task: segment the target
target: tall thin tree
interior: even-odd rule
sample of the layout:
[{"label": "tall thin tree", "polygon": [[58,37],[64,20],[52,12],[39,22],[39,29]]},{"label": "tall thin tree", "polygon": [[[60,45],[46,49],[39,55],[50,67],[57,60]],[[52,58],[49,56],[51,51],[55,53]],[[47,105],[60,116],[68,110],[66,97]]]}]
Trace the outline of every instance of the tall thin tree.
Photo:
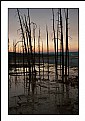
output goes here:
[{"label": "tall thin tree", "polygon": [[38,53],[39,59],[39,79],[40,77],[40,26],[39,28],[39,34],[38,41],[38,45],[39,51],[38,49],[39,55]]},{"label": "tall thin tree", "polygon": [[[20,24],[22,36],[23,41],[24,39],[24,45],[26,54],[27,56],[27,48],[25,40],[24,30],[23,27],[20,14],[19,10],[17,9],[18,16]],[[29,89],[27,90],[30,90],[30,86],[31,78],[31,68],[29,71]],[[30,40],[31,42],[31,38],[29,35],[29,42]],[[28,65],[30,65],[29,61],[28,60]],[[31,43],[30,41],[30,46],[31,44]],[[30,17],[28,18],[30,19]],[[28,21],[30,22],[30,20]],[[28,33],[29,34],[29,30]],[[29,26],[29,28],[30,28],[30,27]]]},{"label": "tall thin tree", "polygon": [[57,68],[56,55],[56,43],[55,30],[55,26],[54,21],[55,23],[54,18],[54,10],[52,8],[53,20],[53,28],[54,40],[54,45],[55,57],[55,71],[57,76]]},{"label": "tall thin tree", "polygon": [[63,31],[62,20],[61,7],[60,9],[60,19],[61,31],[61,40],[62,52],[62,81],[64,81],[64,54],[63,41]]},{"label": "tall thin tree", "polygon": [[32,21],[33,25],[33,33],[34,45],[34,72],[35,70],[35,30],[37,27],[37,25],[33,22]]},{"label": "tall thin tree", "polygon": [[67,80],[67,58],[68,46],[68,10],[67,8],[67,13],[65,13],[66,23],[66,49],[65,62],[65,74]]},{"label": "tall thin tree", "polygon": [[48,81],[49,79],[49,49],[48,36],[48,29],[46,24],[46,28],[47,38],[47,57],[48,69]]},{"label": "tall thin tree", "polygon": [[43,80],[44,78],[44,61],[43,50],[43,40],[42,42],[42,54],[43,66]]},{"label": "tall thin tree", "polygon": [[[58,37],[59,25],[59,9],[58,11],[58,16],[57,29],[57,69],[58,67]],[[57,77],[58,79],[58,74]]]}]

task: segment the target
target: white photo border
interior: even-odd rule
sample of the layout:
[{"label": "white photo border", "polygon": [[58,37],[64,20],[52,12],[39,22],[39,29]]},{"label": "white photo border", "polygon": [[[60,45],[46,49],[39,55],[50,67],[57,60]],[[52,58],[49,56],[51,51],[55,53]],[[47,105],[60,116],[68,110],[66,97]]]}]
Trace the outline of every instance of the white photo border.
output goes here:
[{"label": "white photo border", "polygon": [[[84,77],[85,71],[84,69],[85,65],[85,54],[84,56],[85,48],[85,2],[81,1],[2,1],[1,4],[1,121],[85,121],[85,112],[84,107],[85,109],[85,81]],[[8,115],[8,8],[79,8],[79,115]]]}]

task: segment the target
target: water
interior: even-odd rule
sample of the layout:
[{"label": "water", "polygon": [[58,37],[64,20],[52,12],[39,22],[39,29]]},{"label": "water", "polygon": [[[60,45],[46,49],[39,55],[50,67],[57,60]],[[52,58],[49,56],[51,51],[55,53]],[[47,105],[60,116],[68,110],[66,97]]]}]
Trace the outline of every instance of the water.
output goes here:
[{"label": "water", "polygon": [[[79,65],[78,61],[79,59],[79,53],[77,52],[69,52],[69,66],[71,67],[75,67],[73,66],[78,67]],[[54,64],[55,63],[54,58],[55,58],[54,53],[55,52],[50,52],[49,55],[49,62],[50,64]],[[16,63],[22,63],[23,61],[24,60],[20,57],[23,57],[23,55],[18,53],[15,55],[17,56],[16,59]],[[15,58],[14,60],[13,56],[14,54],[13,53],[9,53],[9,59],[10,63],[14,63]],[[47,54],[45,51],[44,56],[44,62],[47,63]],[[60,64],[60,52],[58,52],[58,64]],[[36,63],[39,63],[39,58],[37,54],[36,54],[35,58],[36,56]],[[42,54],[41,57],[40,61],[42,64]],[[65,51],[64,53],[64,60],[65,58]],[[24,61],[27,62],[26,58]],[[65,61],[64,64],[65,66]],[[18,59],[18,57],[19,57],[19,58]]]},{"label": "water", "polygon": [[[61,66],[58,66],[58,80],[56,79],[55,72],[55,68],[53,63],[50,63],[49,66],[49,71],[50,71],[49,75],[49,79],[48,81],[47,63],[45,63],[44,71],[44,78],[43,75],[43,68],[41,64],[40,68],[41,72],[40,73],[41,76],[39,78],[38,69],[39,71],[38,66],[37,64],[36,67],[37,73],[36,78],[32,75],[34,79],[35,81],[36,79],[36,83],[33,87],[32,81],[31,83],[30,92],[29,89],[29,78],[28,74],[24,74],[20,72],[23,72],[23,68],[17,68],[17,73],[19,74],[15,74],[15,69],[13,68],[10,70],[9,71],[10,75],[9,73],[9,114],[21,114],[21,115],[25,114],[29,115],[30,114],[50,114],[62,115],[66,114],[73,115],[71,114],[78,115],[79,111],[78,106],[79,105],[78,98],[78,66],[74,67],[74,66],[71,67],[69,71],[70,75],[69,76],[70,83],[69,84],[65,84],[61,82],[61,77],[59,67]],[[26,68],[25,71],[26,73]]]},{"label": "water", "polygon": [[[78,52],[69,52],[69,66],[71,67],[75,67],[73,66],[78,67],[79,65],[78,60],[79,60],[78,56]],[[50,64],[54,64],[55,63],[55,59],[54,54],[55,53],[51,52],[49,54],[49,62]],[[60,64],[60,52],[58,52],[58,64]],[[44,57],[44,62],[47,63],[47,60],[46,55],[47,57],[46,53],[44,53],[45,59]],[[65,51],[64,53],[64,60],[65,58]],[[65,59],[64,61],[64,66],[65,64]],[[38,62],[38,60],[35,61]],[[41,61],[42,63],[42,58]]]}]

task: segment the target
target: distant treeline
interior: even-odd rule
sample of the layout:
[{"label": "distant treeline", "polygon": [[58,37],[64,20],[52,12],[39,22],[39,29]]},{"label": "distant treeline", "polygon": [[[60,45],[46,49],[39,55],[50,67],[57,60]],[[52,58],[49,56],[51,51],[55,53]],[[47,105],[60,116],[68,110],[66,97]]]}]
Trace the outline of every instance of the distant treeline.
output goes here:
[{"label": "distant treeline", "polygon": [[[69,55],[72,56],[78,56],[79,52],[69,52]],[[10,57],[14,57],[15,53],[16,52],[8,52],[8,56]],[[16,57],[19,56],[17,57],[22,56],[23,58],[23,53],[16,53]],[[49,52],[49,56],[54,56],[56,54],[53,52]],[[44,57],[46,56],[47,58],[47,52],[45,52],[43,53]],[[36,51],[35,55],[38,56],[39,55]],[[24,57],[28,56],[26,55],[28,54],[24,53]],[[42,56],[42,52],[41,51],[40,56]],[[60,52],[58,52],[58,55],[60,55]],[[64,51],[64,56],[66,54]],[[57,53],[57,52],[56,51],[56,53]]]},{"label": "distant treeline", "polygon": [[[28,60],[27,59],[30,55],[27,56],[27,54],[25,52],[23,56],[23,54],[24,53],[16,53],[16,60],[22,61],[23,59],[23,57],[24,55],[24,60]],[[13,62],[15,59],[15,53],[13,52],[8,52],[8,58],[9,62]],[[69,52],[69,56],[74,58],[78,57],[78,52]],[[55,54],[54,52],[49,52],[49,58],[54,58]],[[41,59],[42,57],[42,53],[40,53],[40,55],[37,53],[35,53],[35,57],[36,59],[40,56]],[[45,51],[43,54],[44,59],[45,58],[47,58],[47,53]],[[58,56],[60,56],[60,52],[58,52]],[[65,56],[65,51],[64,54]],[[34,54],[33,53],[33,55],[34,55]]]}]

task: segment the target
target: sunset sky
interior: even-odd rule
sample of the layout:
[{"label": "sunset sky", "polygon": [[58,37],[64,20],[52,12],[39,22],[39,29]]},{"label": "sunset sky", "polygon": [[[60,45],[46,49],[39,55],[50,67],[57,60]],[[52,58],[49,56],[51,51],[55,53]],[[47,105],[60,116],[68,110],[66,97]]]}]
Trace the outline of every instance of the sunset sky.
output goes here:
[{"label": "sunset sky", "polygon": [[[53,37],[52,20],[52,10],[51,8],[47,9],[41,9],[37,8],[39,9],[29,9],[30,13],[31,22],[32,22],[36,23],[37,27],[36,32],[36,52],[38,49],[38,39],[39,27],[40,25],[41,33],[41,40],[40,40],[42,44],[42,40],[44,44],[44,53],[46,50],[46,23],[48,27],[49,39],[49,49],[52,53],[54,50],[54,42],[52,41]],[[78,51],[78,9],[69,9],[69,28],[68,26],[69,30],[69,35],[72,39],[69,38],[69,47],[70,51]],[[18,29],[20,29],[19,22],[17,14],[16,9],[11,8],[13,9],[8,9],[9,16],[8,17],[9,35],[10,46],[9,47],[11,52],[13,49],[12,50],[13,46],[13,40],[15,41],[16,39],[16,42],[22,40],[21,37],[21,35],[19,31],[17,32]],[[64,47],[65,45],[65,17],[64,8],[62,11],[63,22],[63,26],[64,42]],[[57,34],[57,15],[58,9],[56,9],[58,8],[54,9],[55,19],[55,31]],[[24,17],[24,14],[27,15],[27,9],[19,9],[22,16],[23,15]],[[32,26],[31,25],[33,31],[33,24]],[[18,45],[21,46],[21,43]],[[33,35],[32,33],[32,37],[33,39]],[[33,43],[33,40],[32,41]],[[64,49],[65,51],[65,48]]]}]

